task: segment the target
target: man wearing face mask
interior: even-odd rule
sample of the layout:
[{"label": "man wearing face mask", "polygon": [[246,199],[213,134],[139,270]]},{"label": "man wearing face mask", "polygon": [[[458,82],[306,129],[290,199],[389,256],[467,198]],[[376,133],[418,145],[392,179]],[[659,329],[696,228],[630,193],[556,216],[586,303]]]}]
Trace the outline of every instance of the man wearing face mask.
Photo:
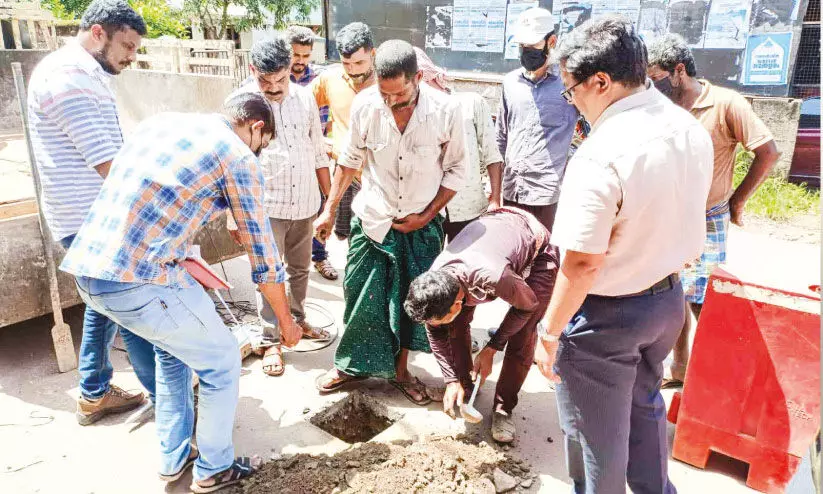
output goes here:
[{"label": "man wearing face mask", "polygon": [[[28,90],[28,113],[35,163],[42,178],[42,205],[45,218],[53,237],[66,248],[70,246],[101,187],[115,155],[123,144],[115,96],[110,86],[112,78],[134,61],[146,29],[143,19],[124,1],[98,0],[89,5],[80,22],[80,30],[75,40],[44,58],[33,71]],[[113,370],[108,354],[118,330],[125,344],[136,375],[153,401],[155,388],[154,351],[151,344],[91,308],[86,307],[79,358],[80,389],[76,417],[80,425],[88,425],[111,413],[124,412],[139,406],[144,399],[143,393],[128,392],[110,383]]]},{"label": "man wearing face mask", "polygon": [[497,144],[504,161],[502,192],[504,204],[521,208],[533,214],[550,232],[553,224],[570,146],[578,116],[576,108],[567,104],[560,95],[564,87],[555,67],[550,64],[549,55],[557,42],[552,15],[547,9],[532,8],[523,12],[518,19],[514,41],[520,44],[520,59],[522,68],[506,74],[502,87],[503,91],[497,121]]},{"label": "man wearing face mask", "polygon": [[566,89],[562,95],[592,123],[591,133],[572,157],[565,179],[551,242],[561,250],[561,264],[546,315],[546,333],[541,335],[535,359],[542,374],[556,383],[557,405],[566,444],[567,463],[576,493],[625,494],[627,485],[637,494],[671,494],[677,491],[669,480],[665,404],[661,394],[662,364],[673,345],[684,319],[683,293],[677,274],[684,264],[699,255],[705,239],[704,207],[712,176],[712,146],[710,136],[695,119],[656,90],[646,76],[647,50],[628,17],[609,15],[591,19],[562,38],[556,55]]},{"label": "man wearing face mask", "polygon": [[[292,316],[303,329],[304,339],[325,340],[330,336],[326,330],[313,327],[306,321],[305,306],[311,261],[313,230],[312,224],[320,207],[321,193],[328,195],[330,187],[329,160],[324,148],[323,137],[318,108],[309,90],[290,81],[292,57],[290,44],[286,38],[278,36],[272,39],[256,43],[250,51],[250,68],[253,80],[236,91],[233,95],[250,92],[264,95],[272,105],[275,122],[275,133],[268,146],[263,148],[260,160],[266,179],[266,198],[264,206],[269,216],[278,251],[283,253],[288,275],[287,285]],[[257,301],[258,311],[271,344],[263,355],[263,372],[270,376],[281,376],[285,370],[276,317],[266,300],[258,292]],[[229,230],[234,230],[236,226],[229,224]]]},{"label": "man wearing face mask", "polygon": [[[726,261],[726,239],[730,222],[742,226],[745,203],[769,175],[779,156],[772,133],[754,112],[744,97],[732,90],[712,85],[708,80],[698,79],[694,58],[685,40],[677,34],[666,34],[649,47],[649,63],[648,74],[657,88],[676,104],[691,112],[711,135],[714,149],[714,174],[706,208],[706,241],[702,255],[681,273],[687,304],[696,317],[700,315],[710,274],[715,267]],[[691,317],[686,317],[684,326],[674,348],[671,378],[664,380],[664,389],[683,386],[690,351],[689,336],[691,329]],[[737,188],[732,187],[737,144],[754,153],[755,158],[746,176]]]},{"label": "man wearing face mask", "polygon": [[[353,22],[343,27],[336,35],[336,44],[342,63],[327,69],[311,85],[318,107],[328,106],[331,137],[331,158],[336,162],[344,151],[350,124],[350,113],[353,100],[357,94],[375,83],[374,66],[375,47],[371,30],[365,23]],[[339,239],[349,238],[352,215],[351,203],[361,187],[359,174],[357,174],[343,195],[338,210],[334,231]]]},{"label": "man wearing face mask", "polygon": [[[241,94],[225,102],[223,114],[163,113],[144,120],[135,130],[129,142],[115,155],[110,173],[60,268],[74,275],[84,303],[156,345],[157,379],[156,427],[161,446],[160,479],[170,482],[178,479],[193,465],[193,492],[210,492],[248,477],[256,466],[247,458],[233,458],[232,434],[238,395],[241,364],[236,338],[221,320],[210,297],[180,263],[190,256],[193,235],[215,216],[228,210],[238,226],[238,237],[250,258],[251,276],[277,316],[284,344],[292,346],[299,341],[302,330],[291,318],[283,284],[285,275],[264,207],[264,177],[255,154],[267,145],[275,129],[271,105],[258,94]],[[194,429],[192,370],[200,381],[196,445],[192,445]]]},{"label": "man wearing face mask", "polygon": [[323,241],[331,233],[335,212],[345,190],[359,170],[363,172],[363,187],[352,206],[354,212],[344,284],[345,307],[344,322],[345,328],[335,355],[334,367],[315,381],[319,392],[331,392],[351,382],[371,377],[388,379],[413,403],[424,406],[437,397],[409,371],[408,362],[411,351],[431,352],[424,326],[411,320],[402,308],[411,280],[428,269],[442,248],[444,240],[441,211],[461,187],[465,174],[465,154],[461,112],[455,100],[421,82],[422,77],[412,45],[400,40],[388,40],[376,51],[375,68],[378,84],[358,94],[352,105],[350,130],[324,211],[315,222],[315,235]]}]

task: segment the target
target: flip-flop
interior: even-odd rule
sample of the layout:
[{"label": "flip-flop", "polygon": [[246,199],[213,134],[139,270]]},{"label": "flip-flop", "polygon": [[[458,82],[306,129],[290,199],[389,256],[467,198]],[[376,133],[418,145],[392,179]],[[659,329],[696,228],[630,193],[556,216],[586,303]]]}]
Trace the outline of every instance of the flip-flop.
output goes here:
[{"label": "flip-flop", "polygon": [[337,390],[349,384],[367,379],[365,376],[353,376],[340,372],[342,371],[337,370],[340,379],[334,381],[330,384],[324,385],[320,382],[325,379],[331,370],[323,374],[322,374],[315,379],[315,388],[321,393],[329,393]]},{"label": "flip-flop", "polygon": [[[389,380],[390,384],[402,392],[406,397],[410,401],[416,405],[421,406],[425,406],[431,403],[432,399],[426,394],[426,385],[415,376],[414,381],[408,382],[401,382],[394,379]],[[408,390],[410,388],[417,389],[425,398],[419,400],[415,400]]]},{"label": "flip-flop", "polygon": [[[278,346],[271,346],[265,350],[262,363],[263,371],[267,376],[276,377],[283,375],[285,368],[285,362],[282,353],[282,349]],[[277,363],[271,363],[272,360],[279,360],[279,370],[272,371],[265,368],[268,367],[269,369],[278,367]]]},{"label": "flip-flop", "polygon": [[682,388],[684,384],[682,380],[671,378],[673,379],[663,379],[661,386],[661,389],[677,389]]},{"label": "flip-flop", "polygon": [[169,483],[174,482],[180,479],[186,471],[186,470],[192,466],[199,455],[199,450],[194,446],[190,446],[190,452],[184,465],[176,472],[172,474],[167,475],[163,474],[159,474],[159,478],[163,481]]}]

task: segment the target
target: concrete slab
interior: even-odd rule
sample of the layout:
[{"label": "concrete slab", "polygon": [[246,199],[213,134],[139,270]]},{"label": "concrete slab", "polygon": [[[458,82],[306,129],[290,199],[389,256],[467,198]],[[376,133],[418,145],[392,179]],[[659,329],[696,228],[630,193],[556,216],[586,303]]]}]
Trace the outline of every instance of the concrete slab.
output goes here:
[{"label": "concrete slab", "polygon": [[[0,330],[0,492],[29,493],[126,493],[187,492],[190,477],[168,486],[156,479],[157,446],[153,421],[140,427],[124,425],[125,416],[108,417],[92,427],[78,427],[73,416],[78,373],[57,374],[49,336],[50,321],[41,318]],[[275,453],[312,452],[334,453],[347,445],[310,424],[306,419],[343,395],[318,396],[312,381],[331,365],[335,344],[314,353],[286,353],[286,372],[280,379],[263,376],[258,358],[245,360],[234,434],[236,454],[270,456]],[[530,492],[568,492],[570,488],[565,472],[561,431],[558,425],[554,394],[535,367],[528,377],[516,413],[519,440],[511,452],[527,460],[540,476]],[[461,421],[451,421],[433,404],[425,408],[414,407],[385,382],[370,379],[361,386],[403,418],[374,439],[419,438],[432,433],[441,434],[465,430]],[[705,471],[670,460],[671,477],[680,492],[749,492],[744,483],[745,466],[718,456]],[[312,272],[308,301],[331,312],[340,330],[343,310],[341,282],[328,282]],[[236,300],[253,300],[253,287],[248,275],[248,262],[240,258],[224,263],[234,289],[230,295]],[[506,307],[501,302],[479,308],[473,333],[481,338],[501,320]],[[127,389],[140,387],[122,351],[113,351],[114,381]],[[428,383],[439,384],[441,377],[433,356],[415,355],[412,361],[413,371]],[[478,409],[488,415],[498,365],[478,399]],[[343,273],[345,244],[332,240],[329,245],[332,263]],[[74,340],[79,346],[82,309],[67,310],[67,321],[74,330]],[[311,307],[309,317],[321,323],[324,315]],[[488,417],[479,427],[488,435]],[[800,479],[800,483],[808,490],[809,480]],[[670,442],[675,430],[669,425]],[[743,243],[749,248],[751,238]]]}]

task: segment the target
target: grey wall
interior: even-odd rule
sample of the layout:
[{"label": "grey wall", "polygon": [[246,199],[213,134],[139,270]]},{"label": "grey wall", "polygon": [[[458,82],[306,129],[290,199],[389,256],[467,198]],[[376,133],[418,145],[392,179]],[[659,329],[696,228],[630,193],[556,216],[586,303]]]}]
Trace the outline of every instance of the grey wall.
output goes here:
[{"label": "grey wall", "polygon": [[50,52],[46,50],[10,50],[0,49],[0,131],[12,133],[22,132],[22,125],[11,66],[12,62],[21,62],[27,83],[36,64]]}]

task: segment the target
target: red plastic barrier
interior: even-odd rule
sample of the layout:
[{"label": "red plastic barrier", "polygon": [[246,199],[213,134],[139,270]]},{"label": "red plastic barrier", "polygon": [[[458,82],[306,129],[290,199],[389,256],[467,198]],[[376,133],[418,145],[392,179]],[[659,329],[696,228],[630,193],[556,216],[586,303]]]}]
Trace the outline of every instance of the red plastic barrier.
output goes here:
[{"label": "red plastic barrier", "polygon": [[706,299],[697,329],[682,396],[675,397],[668,418],[676,423],[672,457],[703,469],[712,450],[750,464],[747,486],[763,492],[783,492],[819,429],[820,387],[820,297],[812,292],[796,293],[746,283],[718,268],[710,278]]}]

